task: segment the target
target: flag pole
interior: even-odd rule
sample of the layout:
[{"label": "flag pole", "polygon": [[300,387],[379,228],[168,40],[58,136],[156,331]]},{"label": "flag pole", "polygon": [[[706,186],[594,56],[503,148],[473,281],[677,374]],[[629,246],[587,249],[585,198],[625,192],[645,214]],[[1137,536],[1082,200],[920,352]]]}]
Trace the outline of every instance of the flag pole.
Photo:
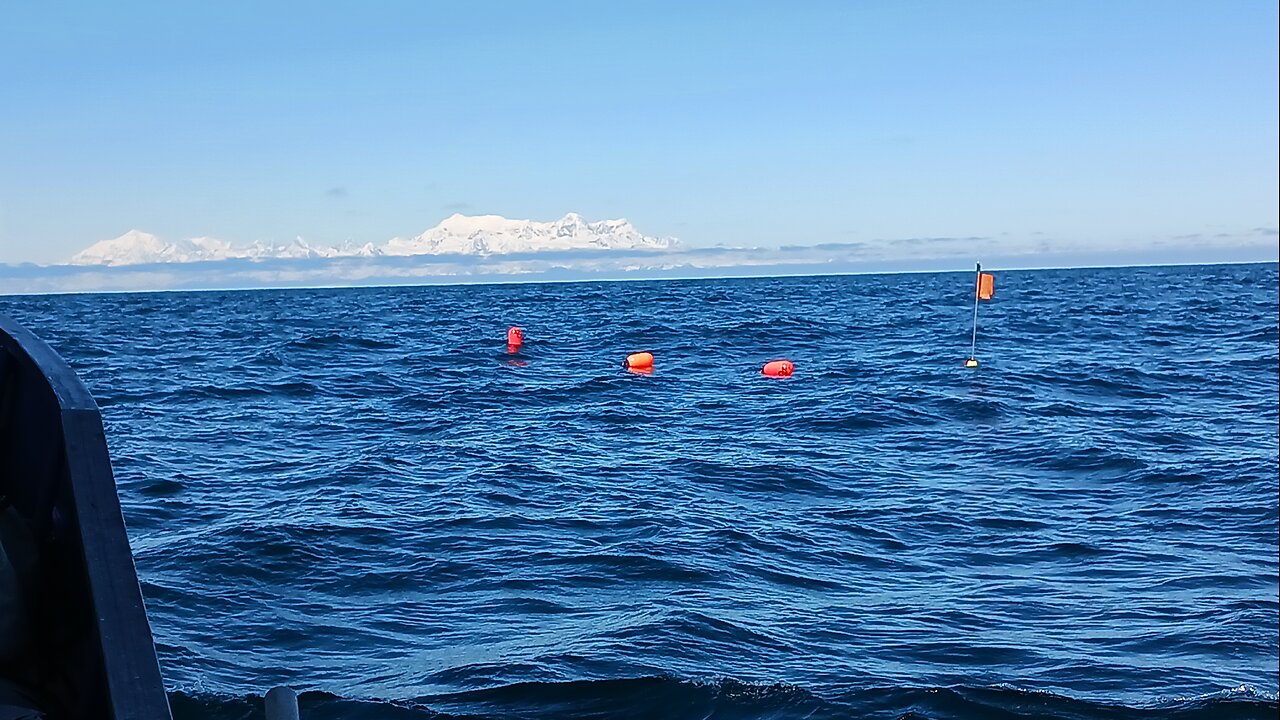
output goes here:
[{"label": "flag pole", "polygon": [[973,319],[973,324],[971,344],[971,354],[969,359],[965,363],[965,367],[970,368],[977,368],[979,363],[976,358],[976,337],[979,299],[981,279],[981,264],[977,262],[976,266]]}]

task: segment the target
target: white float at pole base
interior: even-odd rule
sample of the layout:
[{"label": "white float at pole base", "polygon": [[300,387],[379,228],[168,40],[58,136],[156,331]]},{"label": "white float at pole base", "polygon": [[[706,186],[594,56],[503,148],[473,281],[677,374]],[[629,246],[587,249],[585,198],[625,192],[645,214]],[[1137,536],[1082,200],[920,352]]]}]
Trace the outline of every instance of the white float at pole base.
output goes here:
[{"label": "white float at pole base", "polygon": [[297,696],[294,691],[286,687],[281,686],[273,688],[266,693],[265,700],[265,710],[266,720],[300,720]]}]

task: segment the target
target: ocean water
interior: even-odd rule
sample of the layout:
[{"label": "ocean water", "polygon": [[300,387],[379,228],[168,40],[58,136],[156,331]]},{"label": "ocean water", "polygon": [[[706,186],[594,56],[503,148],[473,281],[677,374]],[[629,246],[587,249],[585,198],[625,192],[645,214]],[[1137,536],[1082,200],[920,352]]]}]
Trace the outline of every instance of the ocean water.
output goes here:
[{"label": "ocean water", "polygon": [[[1276,718],[1278,678],[1278,267],[1266,265],[997,272],[997,297],[981,307],[977,371],[961,368],[970,344],[971,273],[687,281],[4,297],[0,306],[49,341],[80,373],[101,404],[131,542],[175,718],[260,718],[264,690],[282,683],[302,692],[304,718]],[[624,372],[619,361],[634,350],[653,350],[658,364],[651,376]],[[763,379],[758,368],[775,357],[796,362],[793,379]],[[526,347],[510,356],[503,341],[509,323],[526,328]]]}]

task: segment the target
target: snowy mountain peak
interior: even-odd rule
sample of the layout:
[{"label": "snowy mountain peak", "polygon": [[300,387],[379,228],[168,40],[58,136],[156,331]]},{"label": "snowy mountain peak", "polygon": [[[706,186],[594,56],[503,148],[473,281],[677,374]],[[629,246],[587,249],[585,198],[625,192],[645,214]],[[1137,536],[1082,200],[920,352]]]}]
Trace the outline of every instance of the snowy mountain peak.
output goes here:
[{"label": "snowy mountain peak", "polygon": [[137,229],[133,229],[117,237],[96,243],[71,257],[71,264],[112,266],[155,262],[165,262],[180,261],[181,251],[175,244],[166,242],[155,235]]},{"label": "snowy mountain peak", "polygon": [[135,228],[112,240],[119,242],[136,242],[153,243],[159,240],[158,236]]},{"label": "snowy mountain peak", "polygon": [[558,220],[547,222],[509,219],[493,215],[469,216],[454,214],[436,226],[411,239],[395,238],[384,247],[387,255],[450,254],[485,255],[587,249],[617,250],[670,249],[677,246],[677,240],[642,235],[628,222],[622,219],[587,222],[579,214],[570,212]]}]

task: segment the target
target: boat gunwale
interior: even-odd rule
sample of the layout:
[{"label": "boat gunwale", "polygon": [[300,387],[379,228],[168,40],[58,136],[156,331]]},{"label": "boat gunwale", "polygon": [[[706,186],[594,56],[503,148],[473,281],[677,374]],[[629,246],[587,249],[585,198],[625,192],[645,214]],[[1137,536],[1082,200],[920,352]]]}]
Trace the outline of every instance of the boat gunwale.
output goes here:
[{"label": "boat gunwale", "polygon": [[28,371],[23,376],[29,382],[40,377],[57,403],[62,436],[61,458],[79,531],[81,550],[111,717],[117,720],[164,720],[171,716],[118,497],[99,408],[92,395],[76,373],[53,348],[9,316],[0,313],[0,347]]}]

